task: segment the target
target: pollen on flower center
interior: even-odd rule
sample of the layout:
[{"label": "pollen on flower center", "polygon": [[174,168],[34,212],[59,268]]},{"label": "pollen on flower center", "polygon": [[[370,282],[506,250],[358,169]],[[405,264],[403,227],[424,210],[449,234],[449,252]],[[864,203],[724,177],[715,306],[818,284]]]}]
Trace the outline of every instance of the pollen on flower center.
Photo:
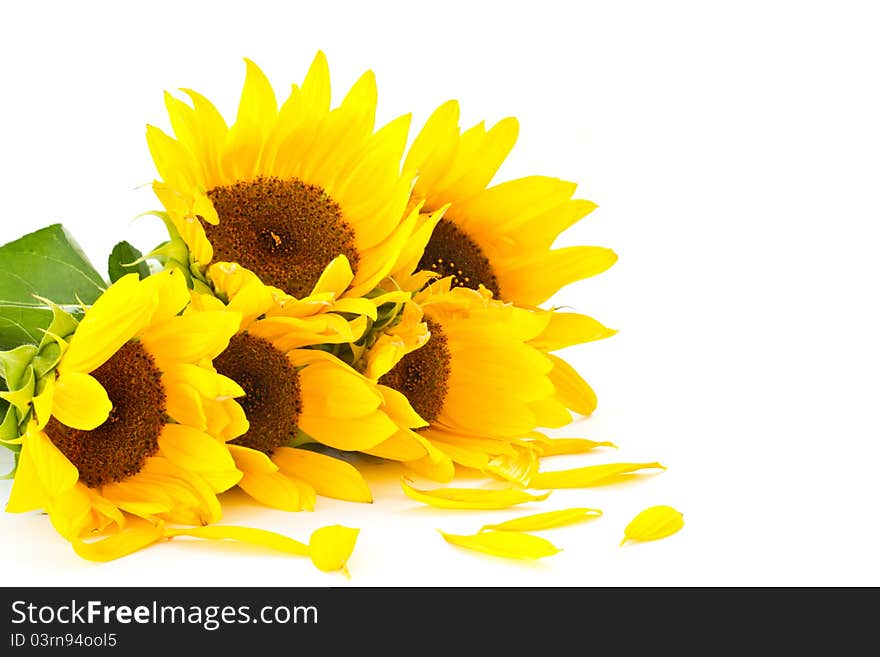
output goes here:
[{"label": "pollen on flower center", "polygon": [[430,339],[420,348],[406,355],[386,374],[379,379],[379,383],[391,387],[405,395],[414,410],[427,422],[434,422],[442,411],[450,373],[450,357],[447,339],[438,323],[426,318]]},{"label": "pollen on flower center", "polygon": [[477,289],[481,284],[491,291],[495,297],[499,296],[498,282],[490,263],[480,247],[452,221],[442,218],[436,226],[419,262],[418,269],[438,272],[442,277],[453,276],[452,285]]},{"label": "pollen on flower center", "polygon": [[256,273],[265,282],[297,297],[303,297],[309,294],[326,266],[341,253],[347,256],[353,272],[357,271],[359,255],[355,245],[355,232],[343,218],[340,206],[328,196],[321,187],[304,183],[299,180],[284,180],[274,177],[260,177],[252,181],[214,188],[207,193],[220,217],[219,225],[204,224],[206,235],[214,248],[214,260],[237,262]]},{"label": "pollen on flower center", "polygon": [[228,348],[212,362],[218,372],[236,381],[247,393],[239,401],[250,423],[249,430],[231,443],[261,451],[270,456],[276,448],[289,444],[297,433],[297,423],[301,410],[301,402],[299,377],[294,366],[285,355],[264,339],[248,334],[238,334],[231,339]]},{"label": "pollen on flower center", "polygon": [[90,431],[74,429],[62,424],[53,417],[46,425],[46,433],[59,450],[78,468],[80,481],[93,488],[123,480],[138,473],[143,467],[147,458],[158,451],[158,438],[167,421],[165,389],[162,384],[162,377],[152,357],[140,343],[128,342],[100,367],[91,373],[104,387],[113,406],[108,419],[101,425]]}]

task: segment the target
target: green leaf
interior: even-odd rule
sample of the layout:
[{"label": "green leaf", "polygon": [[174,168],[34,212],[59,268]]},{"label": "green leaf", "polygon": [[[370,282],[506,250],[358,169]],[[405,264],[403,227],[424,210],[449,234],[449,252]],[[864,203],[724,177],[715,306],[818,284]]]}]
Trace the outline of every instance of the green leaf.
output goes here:
[{"label": "green leaf", "polygon": [[53,312],[44,299],[50,300],[67,310],[80,304],[92,304],[106,288],[107,283],[91,264],[79,246],[62,225],[54,224],[36,231],[0,247],[0,350],[7,350],[27,343],[38,344],[42,341],[44,331],[53,321]]},{"label": "green leaf", "polygon": [[121,241],[114,246],[108,259],[108,271],[111,284],[124,276],[131,273],[137,273],[142,280],[152,274],[147,263],[142,260],[143,254],[136,248],[127,241]]}]

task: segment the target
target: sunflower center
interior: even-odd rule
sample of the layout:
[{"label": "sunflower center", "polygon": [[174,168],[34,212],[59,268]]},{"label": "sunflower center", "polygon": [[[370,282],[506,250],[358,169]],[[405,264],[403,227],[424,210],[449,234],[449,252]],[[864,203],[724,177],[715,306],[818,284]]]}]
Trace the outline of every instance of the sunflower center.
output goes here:
[{"label": "sunflower center", "polygon": [[406,355],[386,374],[379,379],[379,383],[391,387],[405,395],[414,410],[427,422],[432,423],[438,418],[443,408],[450,372],[450,357],[447,339],[439,325],[434,321],[426,319],[431,338],[420,348]]},{"label": "sunflower center", "polygon": [[91,373],[104,387],[113,406],[107,420],[97,428],[87,431],[70,428],[51,417],[45,429],[47,435],[58,448],[79,470],[79,479],[89,487],[96,488],[109,483],[121,481],[140,472],[148,458],[159,450],[158,438],[167,421],[165,392],[159,372],[152,357],[140,343],[128,342],[100,367]]},{"label": "sunflower center", "polygon": [[491,265],[481,248],[462,230],[452,221],[442,218],[435,228],[418,265],[418,270],[428,270],[437,272],[443,277],[452,276],[452,285],[477,289],[481,283],[497,297],[499,293],[498,282]]},{"label": "sunflower center", "polygon": [[231,339],[228,348],[212,361],[218,372],[236,381],[247,395],[239,401],[250,423],[249,431],[230,443],[258,450],[270,456],[276,448],[289,444],[297,433],[297,423],[301,410],[300,386],[297,371],[286,355],[279,351],[264,339],[248,334],[238,334]]},{"label": "sunflower center", "polygon": [[204,224],[206,235],[214,248],[214,260],[236,262],[256,273],[265,282],[299,298],[309,295],[326,266],[341,253],[347,256],[353,272],[357,271],[359,257],[353,229],[343,218],[340,206],[328,196],[322,188],[295,180],[284,180],[273,177],[260,177],[252,181],[214,188],[207,193],[220,217],[219,225]]}]

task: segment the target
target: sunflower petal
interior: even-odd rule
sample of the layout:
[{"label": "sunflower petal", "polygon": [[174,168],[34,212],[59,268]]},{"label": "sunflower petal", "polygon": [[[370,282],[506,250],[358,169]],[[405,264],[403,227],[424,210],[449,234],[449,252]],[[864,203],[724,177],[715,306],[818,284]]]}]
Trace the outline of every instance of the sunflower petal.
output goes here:
[{"label": "sunflower petal", "polygon": [[548,251],[543,251],[517,259],[507,270],[503,287],[503,296],[523,305],[537,305],[545,301],[562,287],[569,284],[601,273],[610,268],[617,260],[615,252],[605,247],[587,246],[572,246]]},{"label": "sunflower petal", "polygon": [[272,455],[272,460],[283,471],[305,481],[313,487],[317,493],[326,497],[356,502],[373,502],[372,494],[362,474],[351,464],[324,454],[308,450],[280,446]]},{"label": "sunflower petal", "polygon": [[550,320],[543,332],[538,336],[530,341],[531,345],[544,352],[552,351],[577,344],[613,337],[618,331],[607,327],[591,317],[576,313],[555,312],[550,312]]},{"label": "sunflower petal", "polygon": [[556,390],[556,398],[566,407],[581,415],[588,416],[597,408],[597,397],[591,386],[584,380],[570,364],[552,353],[547,355],[553,362],[553,368],[548,375]]},{"label": "sunflower petal", "polygon": [[359,534],[359,529],[345,527],[340,525],[332,525],[317,529],[312,533],[309,543],[309,552],[312,562],[318,569],[328,572],[340,570],[344,570],[353,551]]},{"label": "sunflower petal", "polygon": [[493,490],[469,488],[437,488],[430,490],[418,490],[409,485],[406,480],[402,480],[401,485],[406,495],[415,500],[438,508],[457,509],[498,509],[533,501],[541,501],[549,497],[549,492],[542,495],[532,495],[519,489],[510,488]]},{"label": "sunflower petal", "polygon": [[232,540],[252,545],[267,547],[271,549],[298,556],[308,556],[310,552],[309,547],[303,543],[278,533],[256,528],[237,526],[213,525],[203,527],[180,529],[165,529],[165,537],[170,538],[181,536],[214,540]]},{"label": "sunflower petal", "polygon": [[603,512],[597,509],[587,508],[571,508],[561,510],[528,515],[506,521],[501,523],[484,525],[480,531],[492,530],[499,531],[532,531],[552,528],[575,523],[588,519],[597,518],[601,516]]},{"label": "sunflower petal", "polygon": [[238,485],[245,492],[259,502],[271,507],[286,511],[300,511],[304,509],[302,497],[296,483],[288,476],[280,472],[262,472],[245,470],[242,478]]},{"label": "sunflower petal", "polygon": [[209,484],[214,492],[222,492],[232,487],[241,479],[242,475],[236,468],[235,463],[225,444],[198,430],[183,425],[166,424],[158,439],[160,450],[169,460],[184,468],[197,473]]},{"label": "sunflower petal", "polygon": [[617,463],[589,466],[566,470],[546,472],[540,472],[531,479],[530,487],[540,489],[576,488],[597,486],[617,482],[627,475],[633,474],[644,469],[658,469],[665,470],[666,468],[656,461],[646,463]]},{"label": "sunflower petal", "polygon": [[54,386],[52,415],[61,423],[73,428],[87,431],[95,429],[106,421],[113,406],[104,388],[97,379],[88,374],[66,371],[60,375]]},{"label": "sunflower petal", "polygon": [[569,454],[586,453],[598,447],[608,447],[615,448],[618,446],[613,443],[608,441],[593,441],[588,439],[578,438],[548,438],[544,440],[535,441],[535,445],[540,451],[542,456],[562,455]]},{"label": "sunflower petal", "polygon": [[90,372],[99,367],[144,327],[151,318],[159,300],[153,295],[145,295],[137,274],[129,274],[119,279],[89,308],[78,327],[59,366],[59,372]]},{"label": "sunflower petal", "polygon": [[512,531],[494,532],[482,532],[472,535],[462,535],[448,534],[441,531],[441,535],[448,543],[461,547],[505,558],[533,560],[557,554],[561,550],[545,539],[530,534]]},{"label": "sunflower petal", "polygon": [[140,520],[132,520],[121,531],[108,537],[89,542],[76,538],[71,539],[71,543],[76,553],[81,557],[90,561],[107,562],[125,556],[159,541],[163,538],[163,525]]},{"label": "sunflower petal", "polygon": [[622,546],[627,540],[640,541],[648,541],[660,539],[676,533],[684,526],[683,514],[672,507],[664,505],[659,505],[648,508],[639,513],[627,526],[624,531],[624,538],[621,543]]}]

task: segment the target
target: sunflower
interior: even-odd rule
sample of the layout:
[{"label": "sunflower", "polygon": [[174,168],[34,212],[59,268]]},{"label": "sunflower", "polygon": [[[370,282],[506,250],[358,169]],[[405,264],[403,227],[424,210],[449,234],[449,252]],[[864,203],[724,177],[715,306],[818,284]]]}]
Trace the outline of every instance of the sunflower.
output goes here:
[{"label": "sunflower", "polygon": [[[394,265],[393,277],[406,289],[418,289],[426,283],[424,276],[412,278],[413,271],[451,277],[451,286],[477,289],[482,285],[498,299],[534,310],[568,284],[603,272],[615,263],[618,256],[608,248],[593,246],[551,248],[560,233],[597,208],[593,202],[574,198],[576,183],[543,176],[529,176],[487,187],[513,146],[519,133],[517,120],[506,118],[487,131],[482,123],[462,132],[459,128],[459,107],[457,101],[448,101],[431,115],[407,154],[403,170],[418,174],[411,198],[411,207],[421,207],[424,226],[430,213],[444,212],[428,235],[422,234],[422,240]],[[608,337],[616,333],[587,315],[550,310],[546,329],[531,342],[546,353],[576,344]],[[586,416],[595,409],[595,393],[565,360],[550,354],[554,366],[551,376],[571,409]]]},{"label": "sunflower", "polygon": [[253,62],[246,60],[247,73],[236,119],[230,127],[208,99],[193,91],[185,90],[191,105],[166,93],[166,104],[175,138],[150,125],[147,130],[148,144],[161,179],[152,186],[189,250],[193,272],[200,277],[211,262],[236,262],[253,272],[265,283],[298,298],[307,297],[329,263],[344,254],[354,274],[345,296],[359,297],[372,290],[389,272],[418,221],[418,207],[407,209],[413,177],[402,175],[400,163],[407,139],[409,116],[403,116],[375,132],[376,88],[373,73],[368,71],[354,84],[339,106],[331,110],[329,72],[325,56],[319,51],[301,87],[294,84],[290,95],[280,108],[267,78]]},{"label": "sunflower", "polygon": [[[222,514],[216,494],[234,486],[242,476],[223,442],[247,430],[247,420],[234,398],[245,394],[239,385],[205,365],[226,348],[240,321],[232,312],[180,312],[189,302],[189,292],[181,272],[163,272],[140,281],[135,273],[119,279],[87,310],[78,325],[69,317],[72,335],[55,337],[61,354],[56,367],[43,376],[39,394],[31,398],[27,425],[20,439],[21,453],[6,511],[21,512],[44,509],[57,529],[83,557],[99,559],[115,558],[163,538],[164,521],[199,526],[217,521]],[[83,539],[104,533],[112,535],[96,542]]]},{"label": "sunflower", "polygon": [[293,511],[313,509],[317,495],[358,502],[372,502],[372,495],[360,472],[348,462],[306,447],[316,443],[343,451],[381,451],[381,446],[394,438],[401,428],[423,424],[398,393],[380,388],[329,351],[336,346],[343,347],[360,339],[367,326],[367,319],[377,317],[377,306],[402,296],[394,293],[371,300],[339,298],[354,276],[344,255],[333,260],[308,297],[299,300],[261,282],[255,273],[235,263],[213,263],[208,272],[215,294],[194,294],[194,308],[234,310],[242,319],[226,350],[213,361],[218,372],[240,383],[246,394],[241,403],[251,424],[247,432],[227,444],[236,464],[244,474],[238,486],[256,500],[273,507]]},{"label": "sunflower", "polygon": [[405,462],[418,471],[437,480],[448,481],[454,477],[454,463],[524,484],[537,470],[540,449],[535,446],[536,427],[560,427],[572,419],[549,377],[554,365],[550,358],[528,342],[545,331],[550,315],[494,300],[489,290],[455,286],[450,276],[435,282],[415,295],[402,321],[384,333],[365,356],[362,366],[366,374],[376,378],[381,387],[388,387],[402,393],[426,427],[401,427],[401,433],[408,437],[413,453],[421,445],[422,454],[410,459],[403,452],[391,457]]}]

